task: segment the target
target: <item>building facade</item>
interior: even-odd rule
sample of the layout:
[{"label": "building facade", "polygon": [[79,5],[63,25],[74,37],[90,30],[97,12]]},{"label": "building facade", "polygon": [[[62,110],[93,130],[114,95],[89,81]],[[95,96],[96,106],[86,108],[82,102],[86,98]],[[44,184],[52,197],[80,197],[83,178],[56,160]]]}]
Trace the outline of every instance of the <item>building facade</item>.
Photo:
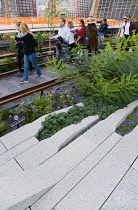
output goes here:
[{"label": "building facade", "polygon": [[1,17],[35,17],[37,16],[36,7],[36,0],[0,0],[1,10]]}]

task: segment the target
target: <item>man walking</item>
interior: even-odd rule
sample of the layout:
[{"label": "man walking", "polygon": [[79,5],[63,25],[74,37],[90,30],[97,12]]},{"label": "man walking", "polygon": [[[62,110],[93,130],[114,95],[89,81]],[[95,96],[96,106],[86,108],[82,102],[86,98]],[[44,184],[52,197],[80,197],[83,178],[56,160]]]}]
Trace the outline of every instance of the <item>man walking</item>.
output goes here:
[{"label": "man walking", "polygon": [[69,41],[70,35],[69,36],[70,32],[70,29],[65,25],[66,23],[66,19],[64,18],[60,18],[59,27],[60,25],[59,31],[58,29],[58,34],[54,36],[50,36],[50,39],[54,39],[59,41],[58,42],[56,46],[56,59],[57,63],[61,58],[64,64],[65,62],[66,64],[66,57],[67,49]]},{"label": "man walking", "polygon": [[96,22],[101,24],[100,25],[98,29],[98,33],[99,45],[99,49],[102,49],[102,47],[103,49],[102,44],[104,37],[106,37],[108,25],[107,24],[107,20],[105,17],[103,20],[99,21]]}]

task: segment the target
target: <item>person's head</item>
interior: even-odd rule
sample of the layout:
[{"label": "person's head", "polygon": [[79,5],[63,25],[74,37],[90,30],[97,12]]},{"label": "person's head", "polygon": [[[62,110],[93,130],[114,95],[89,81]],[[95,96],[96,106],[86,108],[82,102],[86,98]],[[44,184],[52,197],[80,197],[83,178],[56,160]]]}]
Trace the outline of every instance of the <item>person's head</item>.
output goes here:
[{"label": "person's head", "polygon": [[102,22],[103,20],[103,24],[106,24],[107,23],[107,19],[105,18],[103,18]]},{"label": "person's head", "polygon": [[20,31],[20,26],[22,22],[21,21],[17,21],[15,24],[15,27],[17,31]]},{"label": "person's head", "polygon": [[79,27],[85,27],[85,24],[83,19],[79,19]]},{"label": "person's head", "polygon": [[73,22],[72,21],[68,21],[67,25],[70,29],[73,28],[74,28]]},{"label": "person's head", "polygon": [[129,22],[131,17],[130,15],[124,15],[124,22]]},{"label": "person's head", "polygon": [[31,33],[32,35],[32,33],[29,28],[27,24],[25,23],[21,23],[20,25],[20,29],[22,33]]},{"label": "person's head", "polygon": [[61,26],[59,27],[64,27],[66,23],[66,19],[61,17],[60,20],[59,25]]}]

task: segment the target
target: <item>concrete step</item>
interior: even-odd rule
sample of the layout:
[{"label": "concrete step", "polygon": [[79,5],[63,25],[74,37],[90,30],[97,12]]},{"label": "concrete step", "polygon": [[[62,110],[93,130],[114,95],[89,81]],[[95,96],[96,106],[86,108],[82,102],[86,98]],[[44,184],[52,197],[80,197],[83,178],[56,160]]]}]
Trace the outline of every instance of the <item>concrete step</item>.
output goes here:
[{"label": "concrete step", "polygon": [[[114,133],[104,141],[101,145],[96,147],[94,151],[93,151],[77,166],[59,182],[50,190],[44,195],[33,205],[31,207],[32,210],[46,210],[44,209],[50,210],[66,196],[74,187],[78,185],[83,178],[92,170],[96,167],[96,166],[112,149],[118,142],[119,141],[121,140],[122,136],[119,135],[115,133]],[[87,142],[89,140],[82,135],[77,139],[83,139]],[[75,210],[77,209],[75,208],[74,208]]]},{"label": "concrete step", "polygon": [[0,155],[7,151],[7,150],[1,142],[0,143]]},{"label": "concrete step", "polygon": [[47,139],[42,141],[35,145],[31,148],[18,156],[15,158],[16,160],[21,166],[24,170],[31,169],[29,168],[35,167],[40,165],[44,162],[50,158],[55,154],[65,145],[70,142],[70,140],[83,130],[92,124],[97,120],[99,119],[97,115],[95,116],[90,116],[82,120],[81,123],[71,125],[64,128],[58,132],[53,136]]},{"label": "concrete step", "polygon": [[[0,186],[1,190],[0,195],[0,209],[12,209],[17,210],[24,209],[31,205],[50,189],[52,187],[70,172],[74,168],[89,154],[96,148],[96,145],[88,140],[81,139],[83,140],[78,140],[73,142],[66,147],[44,163],[40,166],[30,170],[11,175],[12,176],[2,177],[0,180]],[[8,202],[6,201],[8,197]]]},{"label": "concrete step", "polygon": [[136,106],[138,106],[138,101],[134,101],[136,102],[131,103],[126,107],[122,109],[120,109],[113,113],[104,120],[101,121],[86,132],[83,135],[90,140],[99,145],[108,137],[113,133],[116,129],[124,120],[127,116],[129,114],[133,111]]},{"label": "concrete step", "polygon": [[29,139],[14,147],[9,150],[1,155],[0,156],[0,166],[4,164],[10,160],[14,158],[18,155],[24,152],[33,146],[37,144],[38,144],[38,140],[34,137],[33,137],[29,138]]},{"label": "concrete step", "polygon": [[84,209],[90,210],[92,209],[96,210],[100,209],[101,205],[105,202],[106,199],[110,194],[119,182],[126,172],[128,170],[129,166],[126,164],[120,161],[116,158],[109,154],[107,154],[107,156],[96,165],[94,169],[89,172],[81,181],[81,182],[70,191],[54,208],[56,210],[69,210],[73,209],[78,210],[86,210]]}]

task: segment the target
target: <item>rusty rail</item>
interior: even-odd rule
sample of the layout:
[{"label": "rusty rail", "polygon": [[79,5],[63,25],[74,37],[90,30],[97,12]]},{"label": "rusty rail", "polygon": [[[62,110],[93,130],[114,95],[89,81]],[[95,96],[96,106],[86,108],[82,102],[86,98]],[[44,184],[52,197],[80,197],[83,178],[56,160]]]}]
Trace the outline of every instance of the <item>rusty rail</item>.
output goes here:
[{"label": "rusty rail", "polygon": [[39,84],[39,85],[28,88],[24,90],[19,91],[15,93],[13,93],[9,95],[3,96],[5,97],[0,98],[0,106],[6,104],[10,102],[12,102],[19,99],[32,94],[39,92],[41,92],[41,95],[43,95],[43,92],[44,90],[59,84],[63,83],[66,80],[57,81],[59,80],[55,79],[44,83]]}]

